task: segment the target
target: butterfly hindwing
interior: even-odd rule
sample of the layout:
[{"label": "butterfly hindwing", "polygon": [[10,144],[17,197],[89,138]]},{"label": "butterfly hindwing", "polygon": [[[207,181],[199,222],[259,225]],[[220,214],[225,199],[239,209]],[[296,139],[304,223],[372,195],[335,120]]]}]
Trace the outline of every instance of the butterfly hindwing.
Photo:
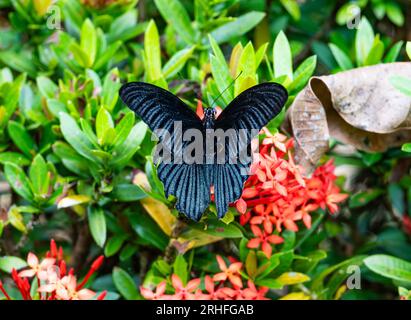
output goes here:
[{"label": "butterfly hindwing", "polygon": [[[236,97],[223,111],[219,117],[215,120],[215,129],[222,129],[224,130],[235,129],[238,137],[241,137],[240,130],[245,129],[248,134],[239,139],[238,149],[238,153],[243,149],[247,148],[250,153],[250,145],[253,131],[258,132],[271,120],[279,114],[287,101],[288,96],[287,92],[281,85],[274,83],[263,83],[246,90]],[[236,163],[228,163],[215,166],[212,167],[214,180],[214,192],[217,206],[218,216],[222,217],[227,211],[229,203],[236,201],[241,195],[244,182],[248,179],[248,171],[251,161],[243,159],[237,159]],[[230,160],[229,152],[230,148],[226,142],[225,146],[226,160]]]}]

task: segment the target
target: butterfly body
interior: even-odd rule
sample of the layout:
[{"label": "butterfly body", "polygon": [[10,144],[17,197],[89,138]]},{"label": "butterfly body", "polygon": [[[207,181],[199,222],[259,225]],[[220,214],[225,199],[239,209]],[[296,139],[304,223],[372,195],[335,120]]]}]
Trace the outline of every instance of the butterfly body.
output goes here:
[{"label": "butterfly body", "polygon": [[[163,156],[158,162],[157,169],[158,177],[163,183],[166,196],[172,195],[177,198],[176,207],[178,211],[183,213],[192,219],[199,220],[211,201],[210,187],[214,186],[214,199],[219,217],[224,216],[228,209],[229,204],[234,202],[241,196],[243,185],[247,179],[251,160],[247,155],[250,150],[251,139],[272,119],[280,112],[288,97],[287,92],[282,86],[274,83],[264,83],[246,90],[235,98],[216,119],[216,110],[212,108],[204,108],[204,118],[200,119],[185,103],[168,91],[150,84],[138,82],[125,84],[120,90],[120,96],[127,106],[139,115],[142,119],[159,138],[160,143],[157,147],[172,153],[170,159]],[[175,131],[176,126],[182,131]]]},{"label": "butterfly body", "polygon": [[205,130],[206,129],[213,129],[215,124],[215,120],[216,110],[212,108],[205,108],[204,113],[204,119],[203,121]]}]

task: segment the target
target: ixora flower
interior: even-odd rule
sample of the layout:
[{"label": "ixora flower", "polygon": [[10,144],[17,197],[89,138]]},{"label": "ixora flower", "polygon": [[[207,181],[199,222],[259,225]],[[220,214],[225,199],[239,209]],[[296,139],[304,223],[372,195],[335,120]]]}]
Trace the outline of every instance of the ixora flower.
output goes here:
[{"label": "ixora flower", "polygon": [[36,255],[30,252],[27,259],[27,263],[30,268],[20,272],[18,277],[31,277],[35,276],[40,280],[46,280],[47,278],[47,269],[54,265],[56,259],[52,258],[47,258],[43,259],[40,264]]},{"label": "ixora flower", "polygon": [[[150,300],[263,300],[267,299],[265,296],[268,291],[267,287],[257,287],[250,279],[245,286],[241,274],[243,265],[239,262],[230,259],[231,264],[227,266],[227,264],[221,256],[216,256],[217,262],[221,271],[213,275],[205,275],[204,280],[204,289],[201,289],[202,278],[197,278],[191,279],[185,286],[181,280],[176,274],[172,274],[169,279],[161,282],[153,290],[146,287],[141,286],[140,291],[144,298]],[[171,286],[166,286],[168,282]],[[169,292],[166,294],[167,288]]]},{"label": "ixora flower", "polygon": [[311,177],[304,177],[302,168],[295,164],[291,151],[293,146],[293,140],[279,133],[271,134],[265,127],[262,131],[265,135],[258,156],[258,161],[252,164],[251,169],[252,174],[246,183],[241,197],[236,203],[237,210],[241,213],[240,222],[243,226],[249,223],[251,231],[254,236],[247,244],[248,248],[261,249],[267,257],[271,256],[272,246],[284,242],[280,234],[284,228],[295,232],[299,230],[298,221],[302,221],[306,228],[311,228],[311,217],[310,213],[320,208],[329,210],[332,214],[338,211],[338,204],[345,200],[349,195],[340,193],[340,189],[334,184],[337,177],[333,174],[335,167],[332,160],[317,168]]},{"label": "ixora flower", "polygon": [[[18,272],[14,269],[12,271],[12,278],[23,299],[28,300],[38,299],[45,300],[91,300],[89,299],[103,300],[108,292],[105,291],[98,295],[90,289],[83,288],[86,284],[91,276],[100,268],[103,262],[103,256],[99,256],[92,264],[89,270],[81,283],[77,285],[77,279],[72,268],[67,272],[66,262],[63,259],[63,250],[61,246],[58,250],[55,241],[51,239],[50,248],[45,257],[41,262],[34,253],[29,253],[27,260],[29,268],[25,270]],[[31,285],[27,278],[37,277],[37,293],[33,297]],[[0,290],[8,300],[12,299],[0,281]]]}]

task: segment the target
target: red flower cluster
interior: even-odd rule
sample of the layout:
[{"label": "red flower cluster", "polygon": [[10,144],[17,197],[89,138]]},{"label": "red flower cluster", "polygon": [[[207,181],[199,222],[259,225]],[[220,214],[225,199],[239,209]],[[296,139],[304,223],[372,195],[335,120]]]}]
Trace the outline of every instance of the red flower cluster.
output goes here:
[{"label": "red flower cluster", "polygon": [[320,208],[328,209],[332,214],[339,210],[337,204],[343,201],[349,196],[341,193],[335,183],[334,166],[332,160],[317,168],[311,178],[303,176],[303,169],[294,163],[291,151],[294,141],[279,133],[272,135],[265,127],[263,130],[266,136],[261,145],[258,160],[251,167],[251,175],[245,185],[242,196],[236,203],[237,210],[241,213],[240,222],[243,226],[249,222],[251,230],[255,237],[248,242],[248,248],[261,248],[267,257],[271,256],[272,246],[283,242],[282,238],[279,234],[283,228],[297,232],[299,228],[296,222],[302,220],[307,229],[311,227],[311,217],[310,213]]},{"label": "red flower cluster", "polygon": [[[95,292],[85,288],[83,288],[93,274],[101,267],[104,257],[100,256],[93,262],[88,272],[81,283],[77,285],[77,279],[72,268],[68,271],[66,263],[63,259],[63,247],[57,248],[55,241],[51,239],[50,250],[46,253],[46,257],[40,262],[36,255],[32,253],[28,253],[27,263],[29,267],[28,269],[18,272],[14,269],[12,271],[12,278],[21,295],[24,300],[32,300],[37,298],[43,300],[88,300],[95,298],[98,300],[103,300],[107,294],[106,290],[97,297]],[[37,294],[34,298],[31,294],[31,282],[27,279],[33,277],[37,278]],[[11,299],[0,280],[0,290],[9,301]]]},{"label": "red flower cluster", "polygon": [[159,283],[154,291],[144,287],[140,287],[141,293],[145,299],[152,300],[266,300],[265,296],[269,289],[264,287],[257,288],[251,280],[247,280],[247,287],[244,286],[240,273],[242,269],[243,264],[232,259],[232,263],[228,266],[220,256],[216,256],[217,260],[221,272],[212,276],[206,275],[204,279],[205,290],[201,290],[199,287],[201,283],[201,278],[196,278],[191,280],[184,286],[181,280],[176,274],[172,274],[171,279],[171,294],[166,294],[167,284],[166,280]]}]

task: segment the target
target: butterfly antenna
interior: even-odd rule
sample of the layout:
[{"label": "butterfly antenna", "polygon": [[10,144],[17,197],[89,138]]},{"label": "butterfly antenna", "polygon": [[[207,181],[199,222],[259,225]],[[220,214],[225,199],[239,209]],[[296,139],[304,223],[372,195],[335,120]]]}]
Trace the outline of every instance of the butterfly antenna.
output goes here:
[{"label": "butterfly antenna", "polygon": [[230,88],[239,77],[242,73],[244,71],[241,71],[231,82],[217,97],[213,100],[211,106],[209,107],[213,107],[214,103]]}]

